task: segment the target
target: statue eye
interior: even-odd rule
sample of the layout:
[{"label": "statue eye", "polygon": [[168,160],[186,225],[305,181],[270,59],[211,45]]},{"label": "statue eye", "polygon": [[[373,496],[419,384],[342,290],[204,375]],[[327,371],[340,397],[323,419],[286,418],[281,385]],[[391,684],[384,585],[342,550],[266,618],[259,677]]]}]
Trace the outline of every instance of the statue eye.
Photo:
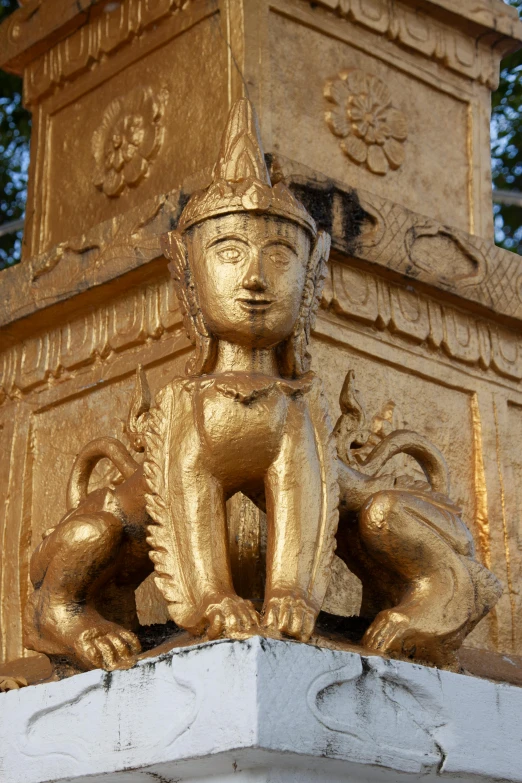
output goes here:
[{"label": "statue eye", "polygon": [[289,265],[295,256],[295,255],[291,249],[285,246],[277,246],[271,247],[267,253],[268,258],[275,266],[285,267]]},{"label": "statue eye", "polygon": [[222,261],[232,263],[238,262],[243,257],[243,253],[241,249],[237,247],[232,246],[228,246],[219,250],[217,253],[218,256]]}]

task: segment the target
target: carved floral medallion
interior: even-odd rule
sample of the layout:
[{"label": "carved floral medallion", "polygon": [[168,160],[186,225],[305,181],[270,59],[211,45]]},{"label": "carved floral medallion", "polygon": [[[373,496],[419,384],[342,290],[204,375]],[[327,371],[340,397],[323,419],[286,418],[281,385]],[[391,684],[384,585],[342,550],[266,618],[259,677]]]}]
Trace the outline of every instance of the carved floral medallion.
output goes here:
[{"label": "carved floral medallion", "polygon": [[138,87],[122,97],[116,98],[107,106],[99,126],[93,135],[92,148],[96,164],[92,183],[109,197],[117,197],[127,188],[135,187],[147,176],[152,161],[156,156],[162,144],[164,131],[162,122],[166,93],[154,94],[151,88]]},{"label": "carved floral medallion", "polygon": [[405,157],[404,143],[408,135],[407,120],[406,116],[392,105],[392,99],[387,86],[375,76],[358,69],[342,70],[337,77],[326,82],[324,92],[326,98],[333,105],[327,111],[325,116],[328,126],[334,135],[341,139],[340,146],[344,153],[356,164],[364,165],[375,174],[386,175],[390,169],[396,170],[403,164]]}]

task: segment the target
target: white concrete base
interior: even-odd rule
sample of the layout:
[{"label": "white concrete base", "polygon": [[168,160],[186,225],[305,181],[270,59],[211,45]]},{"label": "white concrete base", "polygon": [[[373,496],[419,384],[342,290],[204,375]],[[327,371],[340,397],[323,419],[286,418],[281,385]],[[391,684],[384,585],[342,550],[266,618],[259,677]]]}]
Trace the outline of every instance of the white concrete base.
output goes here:
[{"label": "white concrete base", "polygon": [[522,781],[522,689],[406,663],[317,648],[306,645],[255,638],[244,642],[223,641],[177,650],[158,658],[141,661],[134,669],[110,674],[98,670],[58,682],[0,695],[0,780],[4,783],[42,783],[46,781],[74,781],[80,783],[165,783],[169,781],[308,783],[323,781],[359,783],[444,780]]}]

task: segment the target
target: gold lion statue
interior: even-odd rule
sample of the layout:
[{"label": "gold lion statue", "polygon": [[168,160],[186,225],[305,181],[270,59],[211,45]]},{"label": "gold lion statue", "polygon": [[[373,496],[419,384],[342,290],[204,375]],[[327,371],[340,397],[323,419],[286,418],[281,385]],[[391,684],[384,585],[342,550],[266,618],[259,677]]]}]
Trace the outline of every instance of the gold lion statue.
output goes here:
[{"label": "gold lion statue", "polygon": [[[310,370],[309,340],[325,277],[330,239],[282,181],[272,184],[265,163],[252,105],[244,98],[232,107],[210,187],[191,196],[176,227],[162,239],[188,332],[195,349],[184,376],[167,383],[153,403],[142,371],[128,426],[135,450],[145,452],[142,466],[116,438],[102,438],[88,444],[77,457],[69,480],[67,515],[46,534],[31,560],[32,595],[26,609],[25,646],[52,656],[66,656],[82,669],[130,667],[139,653],[135,590],[152,571],[175,624],[197,636],[243,638],[257,634],[310,640],[329,583],[337,533],[340,555],[364,583],[363,611],[374,615],[362,644],[376,650],[451,665],[464,636],[499,598],[499,583],[473,559],[471,537],[448,496],[444,459],[431,444],[415,433],[392,433],[359,464],[351,456],[358,409],[348,390],[341,397],[343,414],[334,432],[329,419],[320,379]],[[234,590],[228,548],[226,500],[240,490],[267,513],[267,549],[264,603],[258,607]],[[396,453],[410,453],[427,472],[427,486],[400,488],[395,477],[380,474],[384,464]],[[90,473],[101,458],[110,458],[124,479],[115,487],[89,491]]]}]

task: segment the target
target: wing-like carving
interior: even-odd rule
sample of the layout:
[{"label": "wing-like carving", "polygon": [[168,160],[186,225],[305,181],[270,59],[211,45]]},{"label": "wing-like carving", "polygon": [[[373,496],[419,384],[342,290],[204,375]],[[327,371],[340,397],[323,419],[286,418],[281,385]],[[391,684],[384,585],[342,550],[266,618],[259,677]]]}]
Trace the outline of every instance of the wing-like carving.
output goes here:
[{"label": "wing-like carving", "polygon": [[173,386],[169,385],[158,395],[156,407],[150,413],[149,425],[145,436],[146,446],[146,455],[144,463],[144,475],[147,487],[146,500],[147,511],[153,521],[149,528],[147,540],[151,547],[150,557],[154,563],[156,575],[155,582],[168,603],[169,613],[174,621],[186,628],[192,626],[191,617],[196,602],[189,582],[186,578],[180,556],[180,543],[178,539],[176,523],[172,516],[169,500],[171,490],[169,486],[171,471],[170,463],[175,446],[173,442],[174,408],[175,395]]}]

